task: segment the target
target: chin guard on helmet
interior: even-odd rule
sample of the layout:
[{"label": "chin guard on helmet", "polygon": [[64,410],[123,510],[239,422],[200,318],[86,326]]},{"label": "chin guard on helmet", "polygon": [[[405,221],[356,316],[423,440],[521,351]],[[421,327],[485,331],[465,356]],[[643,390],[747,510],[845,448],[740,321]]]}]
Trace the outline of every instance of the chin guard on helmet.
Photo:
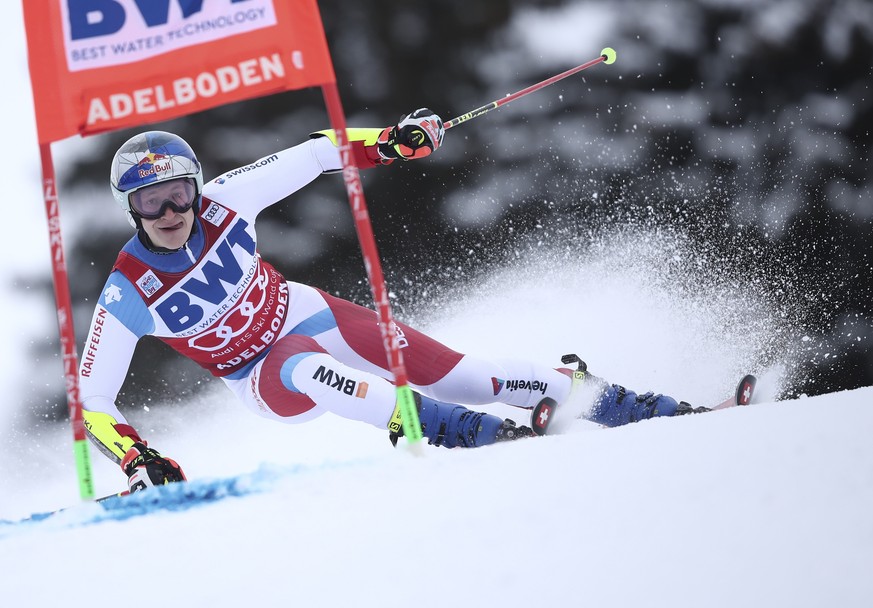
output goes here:
[{"label": "chin guard on helmet", "polygon": [[203,184],[202,169],[191,147],[180,137],[171,133],[160,131],[148,131],[134,136],[122,145],[113,158],[110,177],[110,185],[116,201],[125,212],[132,226],[141,229],[141,219],[131,205],[130,196],[139,189],[160,182],[183,178],[191,178],[195,186],[195,201],[193,206],[196,214],[199,210]]}]

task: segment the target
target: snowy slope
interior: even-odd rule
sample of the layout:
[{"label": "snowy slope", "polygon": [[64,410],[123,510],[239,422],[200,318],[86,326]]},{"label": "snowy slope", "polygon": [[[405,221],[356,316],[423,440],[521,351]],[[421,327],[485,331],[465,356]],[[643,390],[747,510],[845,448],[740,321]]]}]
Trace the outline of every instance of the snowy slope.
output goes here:
[{"label": "snowy slope", "polygon": [[[873,425],[873,387],[854,391],[683,418],[648,421],[617,429],[601,429],[580,423],[571,434],[470,451],[427,449],[423,458],[392,450],[368,433],[347,433],[353,426],[328,418],[307,427],[273,426],[295,441],[304,429],[340,434],[335,457],[316,449],[327,461],[296,468],[286,464],[258,468],[244,477],[261,492],[180,513],[167,513],[82,527],[72,525],[94,508],[78,507],[54,521],[2,530],[0,561],[6,606],[42,606],[64,597],[63,605],[94,605],[95,595],[114,602],[138,596],[157,606],[243,605],[372,606],[510,605],[578,606],[869,606],[873,591],[869,573],[873,558],[873,451],[868,438]],[[234,445],[230,431],[209,439],[186,436],[187,456],[204,451],[198,443]],[[229,412],[231,425],[244,433],[256,428]],[[280,434],[266,432],[267,453],[271,446]]]}]

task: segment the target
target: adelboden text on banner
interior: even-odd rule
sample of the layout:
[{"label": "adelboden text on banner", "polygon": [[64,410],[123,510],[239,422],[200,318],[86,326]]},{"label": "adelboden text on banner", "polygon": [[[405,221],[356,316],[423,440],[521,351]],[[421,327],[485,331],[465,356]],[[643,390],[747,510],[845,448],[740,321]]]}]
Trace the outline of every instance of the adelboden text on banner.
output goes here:
[{"label": "adelboden text on banner", "polygon": [[213,107],[282,91],[321,85],[335,80],[316,0],[39,0],[23,0],[39,140],[43,144],[69,137],[163,121]]}]

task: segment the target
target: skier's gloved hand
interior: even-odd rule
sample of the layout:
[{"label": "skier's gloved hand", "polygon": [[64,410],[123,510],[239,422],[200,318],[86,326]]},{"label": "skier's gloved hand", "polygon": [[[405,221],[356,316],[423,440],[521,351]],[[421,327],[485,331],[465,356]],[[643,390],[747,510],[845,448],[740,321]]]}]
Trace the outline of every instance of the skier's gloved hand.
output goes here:
[{"label": "skier's gloved hand", "polygon": [[165,457],[152,448],[147,447],[144,443],[136,442],[126,453],[120,464],[122,469],[128,477],[129,492],[134,492],[146,489],[147,487],[167,484],[187,480],[180,466],[173,460]]},{"label": "skier's gloved hand", "polygon": [[377,146],[379,154],[384,160],[389,162],[395,159],[408,160],[422,158],[429,155],[437,149],[442,143],[445,131],[442,119],[432,111],[426,108],[421,108],[407,115],[402,116],[396,126],[385,128],[379,136]]}]

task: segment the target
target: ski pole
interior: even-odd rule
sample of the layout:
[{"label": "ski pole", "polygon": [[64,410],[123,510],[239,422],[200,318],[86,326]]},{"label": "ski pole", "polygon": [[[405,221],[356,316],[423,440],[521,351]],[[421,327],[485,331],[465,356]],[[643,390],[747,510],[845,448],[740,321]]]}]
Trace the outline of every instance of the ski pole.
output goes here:
[{"label": "ski pole", "polygon": [[543,88],[572,75],[600,63],[611,64],[615,62],[616,54],[612,48],[606,47],[601,51],[601,55],[597,58],[514,93],[494,101],[444,123],[444,128],[447,130],[462,123],[482,115],[523,96]]}]

